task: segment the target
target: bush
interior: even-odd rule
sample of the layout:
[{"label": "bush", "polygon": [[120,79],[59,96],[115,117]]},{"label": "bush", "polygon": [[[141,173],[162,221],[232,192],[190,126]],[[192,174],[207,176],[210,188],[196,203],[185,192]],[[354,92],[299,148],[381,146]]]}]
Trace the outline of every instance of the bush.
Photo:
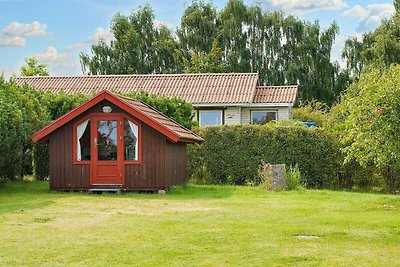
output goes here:
[{"label": "bush", "polygon": [[48,114],[45,108],[43,108],[38,99],[39,93],[26,86],[18,86],[12,79],[9,83],[0,76],[0,167],[0,174],[2,180],[11,179],[22,176],[27,173],[31,173],[31,167],[30,160],[32,149],[32,143],[29,139],[29,135],[33,132],[39,129],[48,122]]},{"label": "bush", "polygon": [[44,180],[49,177],[49,152],[48,143],[36,143],[34,144],[33,145],[32,162],[33,170],[33,175],[34,179],[39,180]]},{"label": "bush", "polygon": [[294,109],[293,112],[293,119],[296,120],[305,122],[307,121],[311,122],[315,122],[317,125],[321,127],[326,125],[328,120],[329,120],[329,107],[325,104],[321,102],[315,101],[311,102],[305,102],[300,104],[300,107]]},{"label": "bush", "polygon": [[289,166],[289,168],[287,171],[287,185],[289,190],[298,190],[301,186],[301,175],[299,169],[298,164],[295,164],[293,168],[293,166]]},{"label": "bush", "polygon": [[209,173],[209,177],[196,177],[202,179],[209,179],[208,183],[219,184],[227,184],[240,185],[256,183],[257,171],[262,161],[272,164],[285,164],[292,167],[297,164],[307,186],[314,188],[333,187],[335,175],[341,170],[341,157],[340,148],[334,136],[323,129],[317,129],[294,126],[289,127],[270,124],[268,125],[244,125],[208,127],[195,130],[205,139],[204,144],[190,146],[188,151],[189,157],[189,171],[192,176],[202,175],[200,173]]}]

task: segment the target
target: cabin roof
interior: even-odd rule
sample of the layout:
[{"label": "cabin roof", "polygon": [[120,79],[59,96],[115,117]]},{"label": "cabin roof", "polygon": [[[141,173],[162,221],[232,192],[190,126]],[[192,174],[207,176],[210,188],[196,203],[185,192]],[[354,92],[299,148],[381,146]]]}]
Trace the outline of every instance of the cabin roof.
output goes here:
[{"label": "cabin roof", "polygon": [[290,85],[286,86],[257,86],[254,99],[253,102],[256,103],[295,103],[297,98],[298,92],[298,86],[296,85]]},{"label": "cabin roof", "polygon": [[189,130],[179,124],[142,101],[125,97],[107,91],[103,91],[85,102],[52,122],[31,136],[31,140],[34,142],[39,141],[46,141],[51,133],[92,107],[104,100],[107,100],[114,104],[158,131],[166,136],[171,142],[196,143],[200,143],[204,140],[201,137]]}]

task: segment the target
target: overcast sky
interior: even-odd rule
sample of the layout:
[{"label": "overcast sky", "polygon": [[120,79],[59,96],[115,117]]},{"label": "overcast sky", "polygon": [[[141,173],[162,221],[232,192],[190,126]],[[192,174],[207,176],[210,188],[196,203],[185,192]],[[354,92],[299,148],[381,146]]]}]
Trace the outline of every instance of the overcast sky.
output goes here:
[{"label": "overcast sky", "polygon": [[[52,75],[82,75],[78,56],[80,51],[89,52],[91,44],[96,43],[100,35],[108,41],[112,37],[109,31],[110,20],[117,11],[127,15],[140,5],[148,3],[153,7],[157,22],[166,24],[174,30],[179,24],[181,15],[190,1],[177,0],[167,1],[158,0],[154,1],[121,0],[115,1],[87,0],[44,1],[40,0],[33,1],[22,0],[0,0],[0,73],[4,73],[7,78],[13,73],[19,74],[19,68],[24,62],[25,57],[36,56],[41,63],[48,64],[48,69]],[[327,27],[334,19],[340,27],[340,32],[334,47],[332,55],[334,60],[340,59],[340,54],[345,39],[350,36],[360,36],[366,31],[374,30],[383,18],[388,18],[393,14],[394,10],[391,0],[285,0],[244,0],[247,5],[259,4],[266,10],[280,10],[310,21],[319,20],[322,27]],[[213,4],[219,9],[224,7],[226,1],[214,0]]]}]

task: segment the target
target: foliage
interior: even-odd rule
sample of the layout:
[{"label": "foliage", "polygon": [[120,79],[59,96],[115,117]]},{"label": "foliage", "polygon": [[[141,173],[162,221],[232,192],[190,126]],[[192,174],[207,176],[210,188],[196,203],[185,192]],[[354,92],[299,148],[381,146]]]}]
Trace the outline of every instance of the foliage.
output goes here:
[{"label": "foliage", "polygon": [[256,125],[245,125],[213,127],[207,127],[196,130],[205,140],[204,144],[189,146],[189,170],[192,176],[201,175],[197,171],[206,169],[210,176],[210,183],[217,184],[232,184],[239,185],[256,183],[257,171],[262,160],[271,164],[284,164],[288,166],[297,164],[307,186],[313,188],[332,187],[335,175],[341,170],[341,158],[340,148],[334,136],[322,129],[311,129],[296,126],[290,127],[271,124],[262,126]]},{"label": "foliage", "polygon": [[89,96],[78,93],[68,95],[62,90],[56,94],[50,91],[43,92],[40,96],[40,100],[42,104],[47,110],[50,114],[51,120],[54,120],[81,104],[85,101],[89,99]]},{"label": "foliage", "polygon": [[272,123],[278,126],[292,126],[305,127],[305,126],[304,122],[299,120],[293,119],[282,119],[278,120],[269,122]]},{"label": "foliage", "polygon": [[257,177],[253,180],[255,180],[255,183],[249,185],[262,185],[267,191],[271,191],[273,190],[272,181],[272,176],[270,164],[266,163],[263,161],[262,160],[258,170],[257,171]]},{"label": "foliage", "polygon": [[180,48],[184,51],[186,59],[190,57],[190,55],[200,56],[201,53],[206,54],[211,51],[216,40],[218,29],[218,25],[220,24],[216,8],[210,3],[206,3],[203,1],[198,1],[194,0],[185,10],[181,18],[181,22],[180,26],[177,30],[177,35],[179,39]]},{"label": "foliage", "polygon": [[36,180],[44,180],[48,178],[49,178],[49,150],[48,143],[34,143],[32,149],[32,170],[33,178]]},{"label": "foliage", "polygon": [[298,190],[301,186],[301,174],[297,163],[293,166],[289,166],[289,168],[287,171],[287,185],[289,190]]},{"label": "foliage", "polygon": [[225,72],[227,66],[222,63],[222,52],[218,45],[216,41],[214,41],[212,47],[211,51],[207,54],[204,52],[200,52],[200,55],[192,54],[190,61],[185,58],[183,59],[184,65],[184,73],[218,73]]},{"label": "foliage", "polygon": [[21,76],[49,76],[49,73],[46,68],[47,66],[48,65],[38,63],[37,59],[35,57],[31,57],[29,58],[25,58],[25,65],[24,65],[20,68],[21,72]]},{"label": "foliage", "polygon": [[380,68],[387,68],[392,64],[400,64],[400,42],[399,44],[400,33],[399,29],[400,25],[400,12],[399,8],[400,2],[399,0],[394,0],[395,12],[390,19],[382,21],[379,27],[375,31],[366,33],[362,36],[362,40],[359,40],[355,37],[351,37],[346,40],[342,56],[346,60],[347,68],[351,75],[357,79],[359,78],[364,68],[369,65]]},{"label": "foliage", "polygon": [[310,102],[304,102],[300,103],[299,107],[293,109],[293,119],[300,121],[307,122],[314,122],[319,126],[324,126],[326,125],[328,120],[329,120],[329,108],[325,103],[316,101],[312,101]]},{"label": "foliage", "polygon": [[330,57],[333,44],[339,29],[335,22],[322,31],[318,22],[310,23],[293,16],[288,16],[280,12],[265,11],[259,6],[246,6],[242,0],[229,0],[223,9],[218,11],[212,4],[201,1],[194,1],[187,6],[181,18],[180,26],[176,31],[177,40],[174,37],[174,33],[165,26],[156,27],[154,23],[154,13],[150,6],[139,7],[128,16],[116,14],[111,23],[111,31],[115,39],[108,44],[103,40],[92,46],[91,55],[81,53],[81,64],[85,73],[96,74],[130,74],[141,73],[145,74],[160,73],[203,72],[257,72],[260,76],[261,84],[275,85],[290,84],[299,84],[301,99],[306,100],[317,100],[332,104],[347,85],[349,77],[347,72],[341,73],[337,62],[332,63]]},{"label": "foliage", "polygon": [[193,125],[194,110],[191,104],[181,99],[175,97],[171,98],[153,95],[151,95],[146,92],[141,92],[139,93],[135,92],[131,92],[126,96],[140,100],[146,103],[162,113],[187,128],[190,129]]},{"label": "foliage", "polygon": [[0,76],[0,141],[1,145],[0,156],[0,176],[9,179],[13,179],[17,176],[23,177],[24,173],[31,171],[23,168],[30,165],[31,158],[32,144],[29,139],[29,135],[36,130],[40,129],[43,125],[49,121],[47,113],[38,100],[38,92],[26,86],[19,87],[14,81],[7,82]]},{"label": "foliage", "polygon": [[362,74],[358,83],[351,86],[343,96],[340,103],[333,108],[332,115],[336,121],[334,129],[340,137],[340,139],[344,146],[343,150],[346,155],[346,162],[354,160],[360,163],[363,167],[375,166],[381,170],[381,174],[385,177],[387,186],[393,189],[400,188],[400,179],[396,176],[400,169],[400,140],[399,136],[400,132],[400,79],[399,75],[400,70],[400,66],[392,66],[387,70],[383,70],[374,68],[370,68],[363,74]]},{"label": "foliage", "polygon": [[180,72],[182,67],[180,52],[171,31],[165,25],[157,26],[154,21],[154,14],[152,8],[148,5],[139,8],[128,16],[117,13],[112,20],[111,25],[111,31],[114,38],[109,45],[103,40],[91,47],[92,56],[84,53],[80,54],[82,69],[84,73],[94,74],[116,74],[153,73],[167,73]]}]

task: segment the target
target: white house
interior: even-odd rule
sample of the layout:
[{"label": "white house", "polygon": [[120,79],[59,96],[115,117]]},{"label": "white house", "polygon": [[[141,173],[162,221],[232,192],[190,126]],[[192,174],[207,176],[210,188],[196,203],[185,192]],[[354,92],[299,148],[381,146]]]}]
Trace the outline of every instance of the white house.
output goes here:
[{"label": "white house", "polygon": [[61,77],[43,76],[21,77],[17,78],[17,83],[21,85],[25,83],[39,90],[57,92],[63,89],[66,94],[79,93],[88,94],[105,90],[110,90],[120,93],[137,92],[144,91],[152,94],[169,97],[177,97],[191,103],[196,111],[195,119],[199,121],[199,126],[212,125],[235,124],[247,124],[254,123],[263,124],[272,120],[287,119],[292,118],[292,109],[297,100],[298,90],[298,85],[282,86],[260,86],[258,73],[207,73],[205,74],[161,74],[139,75],[111,75],[89,76],[75,76]]}]

